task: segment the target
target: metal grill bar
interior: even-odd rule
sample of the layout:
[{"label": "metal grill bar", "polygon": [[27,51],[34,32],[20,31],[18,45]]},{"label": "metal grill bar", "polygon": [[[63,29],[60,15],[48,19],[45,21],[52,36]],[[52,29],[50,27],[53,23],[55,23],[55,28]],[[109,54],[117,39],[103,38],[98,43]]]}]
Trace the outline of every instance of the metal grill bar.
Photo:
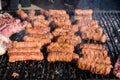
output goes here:
[{"label": "metal grill bar", "polygon": [[[114,39],[115,33],[116,32],[113,28],[113,26],[112,26],[110,21],[109,18],[109,16],[108,18],[106,14],[102,16],[106,17],[105,18],[107,22],[106,29],[107,27],[106,31],[107,29],[109,36],[111,36],[110,38],[112,42],[110,43],[112,43],[114,47],[112,48],[115,48],[116,53],[118,54],[118,49]],[[109,26],[111,27],[108,27]],[[112,32],[112,35],[111,34]],[[113,35],[113,33],[114,33],[114,34]]]},{"label": "metal grill bar", "polygon": [[[103,13],[101,14],[102,13],[98,14],[101,16],[99,16],[100,20],[99,20],[101,25],[102,25],[103,28],[105,28],[104,31],[105,29],[108,36],[110,39],[110,43],[106,42],[108,43],[106,44],[109,45],[109,46],[107,46],[108,48],[109,50],[107,51],[110,51],[109,54],[113,63],[113,66],[116,61],[115,58],[117,59],[117,55],[119,52],[117,45],[116,47],[117,43],[116,45],[113,35],[117,36],[117,40],[118,38],[119,40],[118,35],[115,35],[119,33],[116,33],[115,27],[117,26],[113,26],[114,24],[115,23],[111,21],[113,20],[109,20],[113,18],[110,16],[108,16],[108,14],[111,15],[110,13],[106,14],[108,13]],[[107,77],[110,78],[115,78],[112,73]],[[112,46],[113,50],[111,51],[110,45],[108,44],[112,44],[113,48]],[[112,29],[114,31],[111,31],[111,27]],[[98,16],[98,15],[97,14],[97,16]],[[116,22],[116,21],[115,20],[115,22]]]},{"label": "metal grill bar", "polygon": [[[113,14],[111,15],[109,14],[105,16],[110,16],[108,17],[111,24],[112,24],[112,27],[115,32],[116,36],[117,37],[118,41],[120,43],[120,34],[118,33],[118,31],[117,31],[117,25],[115,25],[116,22],[114,22],[115,21],[115,18]],[[114,41],[116,41],[114,40]],[[113,21],[113,22],[112,21]]]},{"label": "metal grill bar", "polygon": [[[79,79],[77,80],[84,79],[115,79],[117,78],[113,75],[112,70],[110,74],[106,76],[100,75],[92,74],[88,71],[85,71],[78,69],[75,63],[71,63],[61,62],[50,63],[45,60],[41,61],[27,61],[21,62],[9,63],[8,61],[8,57],[6,53],[5,55],[1,56],[0,57],[0,79],[8,79],[12,80],[17,79],[21,80],[26,79],[32,80],[34,79],[38,80],[37,79],[49,80],[53,79],[58,80],[63,80],[70,79],[68,80]],[[111,59],[113,67],[115,63],[118,55],[120,52],[120,12],[118,11],[94,11],[93,18],[94,16],[94,19],[98,20],[101,27],[104,28],[104,32],[107,36],[107,41],[105,45],[108,51],[108,53]],[[19,73],[19,77],[14,78],[12,75],[13,72],[15,72]],[[19,33],[21,34],[17,34],[22,37],[24,33],[23,34]],[[15,39],[19,40],[21,39],[17,38]],[[45,52],[44,56],[46,54]]]}]

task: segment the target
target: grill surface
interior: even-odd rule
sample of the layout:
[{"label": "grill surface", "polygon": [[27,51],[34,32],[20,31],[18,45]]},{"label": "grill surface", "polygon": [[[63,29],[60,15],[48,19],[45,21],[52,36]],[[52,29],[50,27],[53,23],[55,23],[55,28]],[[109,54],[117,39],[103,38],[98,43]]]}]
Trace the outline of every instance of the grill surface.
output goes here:
[{"label": "grill surface", "polygon": [[[115,79],[117,78],[113,75],[112,71],[112,69],[110,74],[106,76],[100,75],[92,74],[88,71],[83,71],[78,69],[75,63],[58,62],[52,63],[47,62],[46,59],[42,61],[27,61],[21,62],[9,63],[8,61],[8,57],[6,53],[5,55],[1,56],[0,57],[0,79],[7,80],[12,80],[16,79],[21,80],[26,79],[31,80],[35,79],[35,80],[39,79],[48,80],[52,79],[56,80],[63,80],[70,79],[68,80],[79,79],[77,80],[84,79]],[[120,52],[120,12],[118,11],[94,11],[93,18],[99,21],[99,23],[102,28],[104,28],[104,31],[107,36],[107,42],[103,45],[105,45],[108,51],[108,55],[110,56],[112,63],[113,67],[117,59],[117,57]],[[11,38],[14,40],[21,40],[24,34],[24,31],[22,31],[18,34],[15,34],[14,37]],[[13,72],[15,72],[19,74],[19,77],[13,78],[12,75]],[[44,53],[44,56],[46,56],[46,53]],[[90,42],[92,41],[87,41]]]}]

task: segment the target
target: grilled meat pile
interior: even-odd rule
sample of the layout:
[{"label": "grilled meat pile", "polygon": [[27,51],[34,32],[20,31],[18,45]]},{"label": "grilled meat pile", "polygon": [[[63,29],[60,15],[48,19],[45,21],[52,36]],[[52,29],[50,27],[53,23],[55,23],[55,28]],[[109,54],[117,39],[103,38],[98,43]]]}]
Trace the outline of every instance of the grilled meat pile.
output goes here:
[{"label": "grilled meat pile", "polygon": [[52,30],[53,29],[59,26],[70,25],[71,25],[70,17],[69,16],[65,10],[49,10],[49,13],[48,20],[51,21],[52,26]]},{"label": "grilled meat pile", "polygon": [[[77,62],[78,69],[79,67],[82,70],[88,70],[93,73],[96,74],[101,74],[106,75],[110,73],[112,67],[111,63],[110,58],[108,55],[107,50],[105,48],[102,44],[92,44],[94,43],[89,44],[85,43],[85,44],[80,45],[81,52],[79,53],[83,56],[79,58]],[[92,15],[93,11],[91,10],[83,10],[77,9],[75,10],[75,14],[74,18],[76,21],[76,25],[78,25],[81,38],[84,40],[91,40],[98,41],[104,43],[105,43],[107,38],[105,34],[103,33],[103,29],[99,26],[97,21],[92,19]]]},{"label": "grilled meat pile", "polygon": [[[97,21],[92,19],[92,10],[77,10],[79,9],[75,10],[75,15],[74,17],[76,21],[76,24],[72,24],[69,16],[65,10],[48,10],[50,11],[45,10],[41,10],[39,15],[36,15],[35,11],[33,10],[29,10],[27,15],[23,10],[18,10],[17,13],[23,20],[27,20],[26,31],[26,33],[24,37],[22,42],[13,41],[12,43],[12,47],[8,49],[9,61],[10,62],[20,61],[29,60],[43,60],[44,58],[43,54],[41,51],[41,50],[43,46],[47,48],[47,53],[48,53],[47,57],[47,61],[49,62],[53,62],[60,61],[69,62],[76,61],[77,63],[78,68],[79,68],[82,70],[88,70],[93,73],[96,74],[101,74],[106,75],[110,73],[112,67],[111,62],[106,49],[105,48],[102,44],[93,44],[95,43],[88,44],[86,43],[81,45],[82,40],[80,39],[90,40],[99,41],[104,43],[105,42],[107,37],[106,36],[103,32],[103,29],[99,26]],[[80,53],[81,57],[76,53],[75,52],[75,47],[78,45],[80,45],[81,52]],[[80,36],[75,34],[76,32],[80,32]],[[19,20],[18,23],[20,23]]]},{"label": "grilled meat pile", "polygon": [[59,26],[56,28],[55,28],[53,32],[52,31],[53,36],[57,37],[58,36],[63,36],[70,35],[74,35],[76,31],[77,33],[78,29],[78,26],[70,25],[62,25],[64,26]]},{"label": "grilled meat pile", "polygon": [[10,62],[22,61],[27,60],[43,60],[44,59],[43,55],[40,51],[41,43],[37,42],[21,42],[13,41],[12,43],[12,47],[8,49],[9,61]]},{"label": "grilled meat pile", "polygon": [[74,46],[76,46],[76,45],[81,43],[81,38],[78,36],[73,35],[78,31],[78,26],[71,25],[71,23],[69,17],[69,16],[65,11],[61,10],[49,10],[50,14],[49,18],[47,19],[53,22],[55,27],[55,28],[52,33],[55,38],[57,38],[55,42],[51,43],[47,48],[48,54],[47,60],[50,62],[61,61],[70,62],[74,60],[77,60],[79,58],[78,54],[77,54],[73,52],[74,50]]},{"label": "grilled meat pile", "polygon": [[47,48],[48,53],[49,51],[47,59],[49,62],[61,61],[70,62],[73,60],[75,60],[79,58],[78,54],[74,53],[73,54],[74,48],[74,46],[66,43],[60,43],[54,42],[56,43],[51,43]]},{"label": "grilled meat pile", "polygon": [[40,41],[40,40],[47,43],[44,44],[50,43],[48,42],[51,42],[51,40],[53,37],[51,33],[50,32],[50,26],[49,28],[50,21],[46,20],[45,19],[44,15],[38,14],[40,15],[35,15],[35,11],[33,10],[29,10],[28,17],[26,17],[28,20],[28,24],[26,30],[26,34],[24,38],[24,41]]},{"label": "grilled meat pile", "polygon": [[[32,17],[36,16],[34,15],[35,14],[33,10],[31,10],[31,11],[28,16],[29,17],[25,17],[29,19],[28,22],[26,29],[26,34],[23,39],[24,42],[13,42],[12,45],[12,49],[11,47],[8,51],[9,58],[9,62],[21,61],[28,60],[42,60],[44,59],[43,54],[41,51],[41,48],[45,45],[51,42],[51,40],[53,37],[51,33],[50,32],[50,27],[48,25],[50,24],[46,24],[47,21],[43,18],[37,18],[33,19],[33,18],[29,18],[30,14]],[[18,14],[20,13],[18,12],[17,12]],[[33,16],[32,13],[34,13]],[[26,14],[25,12],[24,14]],[[42,25],[41,23],[42,21]],[[23,14],[23,11],[22,12]]]},{"label": "grilled meat pile", "polygon": [[82,10],[76,9],[75,12],[75,17],[74,17],[76,21],[76,24],[79,25],[80,33],[82,34],[80,34],[82,39],[89,40],[93,40],[103,42],[103,43],[106,42],[107,37],[106,36],[103,32],[103,29],[100,27],[99,26],[97,21],[96,20],[92,20],[92,10]]},{"label": "grilled meat pile", "polygon": [[50,32],[49,21],[48,21],[43,18],[37,18],[35,19],[30,21],[31,23],[31,27],[29,22],[27,29],[26,27],[26,36],[24,36],[24,41],[38,41],[42,43],[42,45],[45,45],[51,42],[51,40],[53,37],[51,33]]},{"label": "grilled meat pile", "polygon": [[110,58],[108,55],[107,51],[104,46],[103,46],[100,44],[84,44],[79,47],[82,49],[81,55],[82,53],[82,57],[80,57],[77,63],[78,67],[79,68],[83,70],[88,70],[93,73],[97,74],[101,74],[106,75],[110,73],[112,67],[111,63]]}]

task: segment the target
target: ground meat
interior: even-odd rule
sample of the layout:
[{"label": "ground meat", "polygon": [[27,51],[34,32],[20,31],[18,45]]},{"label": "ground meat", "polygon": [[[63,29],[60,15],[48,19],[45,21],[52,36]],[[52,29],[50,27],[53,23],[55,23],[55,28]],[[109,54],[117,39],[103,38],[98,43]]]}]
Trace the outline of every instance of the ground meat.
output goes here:
[{"label": "ground meat", "polygon": [[68,13],[64,10],[54,10],[50,9],[49,11],[50,15],[60,14],[59,15],[67,14]]},{"label": "ground meat", "polygon": [[81,43],[81,38],[78,36],[71,36],[65,35],[67,36],[60,36],[57,40],[57,42],[64,43],[66,43],[76,46],[76,45]]},{"label": "ground meat", "polygon": [[47,44],[51,42],[51,39],[49,38],[45,38],[43,39],[37,38],[26,36],[25,36],[23,40],[26,42],[33,42],[33,41],[41,43],[43,45]]},{"label": "ground meat", "polygon": [[58,20],[67,20],[65,19],[69,20],[69,18],[70,18],[68,14],[61,15],[58,14],[52,15],[47,19],[51,21]]},{"label": "ground meat", "polygon": [[41,52],[35,53],[36,52],[27,53],[29,52],[23,53],[18,52],[16,53],[8,53],[9,57],[9,62],[23,61],[28,60],[35,60],[39,61],[44,59],[43,54]]},{"label": "ground meat", "polygon": [[82,57],[80,57],[77,63],[78,68],[82,69],[83,70],[88,70],[93,73],[97,74],[101,74],[106,75],[110,73],[112,67],[111,63],[110,58],[108,55],[107,51],[102,45],[96,44],[84,44],[80,47],[82,48],[82,53],[81,51]]},{"label": "ground meat", "polygon": [[21,42],[13,41],[12,43],[12,47],[15,48],[20,48],[33,47],[37,47],[41,48],[42,46],[43,45],[39,42]]},{"label": "ground meat", "polygon": [[40,48],[39,47],[33,48],[34,47],[30,48],[32,47],[27,47],[25,48],[14,48],[8,49],[8,53],[18,53],[16,52],[21,53],[28,53],[26,52],[30,53],[35,52],[35,53],[40,52]]},{"label": "ground meat", "polygon": [[50,22],[51,21],[45,20],[40,19],[42,20],[38,19],[35,19],[37,20],[32,21],[33,27],[40,26],[49,26]]},{"label": "ground meat", "polygon": [[84,44],[80,45],[80,49],[81,48],[87,49],[85,48],[94,49],[105,50],[105,46],[101,45],[103,44],[99,44],[87,43],[89,44]]},{"label": "ground meat", "polygon": [[85,40],[91,40],[98,41],[104,43],[105,43],[107,38],[106,37],[106,36],[103,32],[103,30],[98,24],[97,20],[92,20],[92,15],[93,11],[91,10],[83,10],[77,9],[75,10],[75,14],[74,18],[76,21],[76,25],[80,26],[79,27],[80,33],[81,38]]},{"label": "ground meat", "polygon": [[55,26],[59,26],[66,25],[71,25],[71,21],[67,19],[66,20],[60,19],[62,20],[54,20],[54,22]]},{"label": "ground meat", "polygon": [[50,52],[69,52],[67,53],[72,52],[74,51],[74,46],[66,43],[62,43],[54,42],[56,43],[52,43],[47,47],[47,51]]},{"label": "ground meat", "polygon": [[78,54],[73,53],[61,52],[51,52],[50,54],[49,52],[47,59],[49,62],[62,61],[67,62],[71,62],[73,60],[77,60],[79,58]]},{"label": "ground meat", "polygon": [[53,35],[51,33],[47,33],[45,34],[40,34],[42,35],[38,34],[28,34],[29,37],[38,38],[43,39],[50,38],[48,39],[53,39]]},{"label": "ground meat", "polygon": [[84,20],[88,21],[87,20],[89,21],[92,20],[92,16],[90,15],[85,16],[81,15],[82,16],[78,15],[80,16],[74,16],[74,20],[79,21],[83,21],[81,20],[86,21]]},{"label": "ground meat", "polygon": [[97,26],[98,25],[95,25],[90,27],[88,26],[84,26],[80,28],[81,35],[82,39],[88,40],[92,40],[99,41],[104,43],[106,40],[107,39],[105,34],[103,33],[103,29],[102,28]]},{"label": "ground meat", "polygon": [[26,31],[27,34],[45,34],[51,31],[50,30],[48,27],[46,30],[42,30],[45,28],[41,29],[43,28],[38,29],[34,28],[27,28]]},{"label": "ground meat", "polygon": [[57,37],[55,36],[67,35],[74,35],[76,33],[73,31],[71,31],[67,29],[59,28],[57,28],[52,32],[53,36]]}]

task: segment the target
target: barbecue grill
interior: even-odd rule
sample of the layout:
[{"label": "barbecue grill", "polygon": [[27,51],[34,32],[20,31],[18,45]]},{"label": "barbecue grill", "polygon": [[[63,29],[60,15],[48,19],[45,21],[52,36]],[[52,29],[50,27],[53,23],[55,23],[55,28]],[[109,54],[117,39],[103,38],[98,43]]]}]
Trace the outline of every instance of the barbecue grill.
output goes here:
[{"label": "barbecue grill", "polygon": [[[45,47],[44,49],[43,47],[42,51],[45,57],[46,58],[42,61],[25,61],[19,62],[9,63],[8,59],[8,55],[6,54],[0,56],[0,79],[3,80],[17,80],[15,79],[22,80],[26,79],[29,80],[40,80],[38,79],[49,80],[53,79],[56,80],[74,80],[79,79],[77,80],[84,79],[117,79],[114,75],[111,69],[110,74],[105,76],[103,75],[99,75],[93,74],[88,71],[78,69],[76,65],[76,63],[57,62],[50,62],[52,63],[47,62],[46,57],[47,55]],[[93,19],[98,20],[100,26],[103,28],[104,32],[107,36],[107,42],[104,44],[102,45],[105,45],[108,52],[109,57],[110,56],[113,67],[114,66],[120,52],[120,11],[114,11],[116,10],[111,11],[95,10],[93,13]],[[24,30],[19,33],[12,35],[11,38],[13,40],[21,41],[25,33],[25,31]],[[15,17],[17,17],[14,11],[7,11]],[[74,15],[74,12],[70,11],[70,12],[68,11],[71,17],[71,21]],[[19,74],[19,76],[15,77],[12,76],[12,75],[14,72]],[[84,42],[90,43],[94,41],[88,40],[90,41],[86,41]],[[96,42],[94,43],[98,43],[100,42]],[[3,12],[5,11],[0,11]],[[73,14],[71,14],[72,12]]]},{"label": "barbecue grill", "polygon": [[[92,74],[88,71],[83,71],[77,68],[76,64],[74,63],[58,62],[50,63],[45,60],[41,61],[27,61],[11,63],[8,62],[8,57],[6,54],[2,56],[0,56],[0,77],[3,79],[11,80],[16,79],[22,80],[25,79],[47,79],[45,80],[52,79],[58,79],[62,80],[71,79],[69,80],[78,79],[89,79],[87,78],[94,79],[105,79],[103,78],[110,79],[116,79],[112,72],[108,75],[107,76]],[[99,21],[99,25],[103,27],[101,28],[104,28],[104,31],[107,36],[107,42],[103,45],[105,45],[108,51],[108,55],[110,56],[112,63],[112,65],[114,65],[116,61],[117,57],[120,52],[119,53],[120,47],[120,13],[119,11],[94,11],[93,16],[93,18]],[[21,40],[25,33],[25,31],[21,31],[20,33],[14,34],[11,38],[14,40]],[[15,72],[19,74],[19,76],[15,78],[11,76],[13,72]],[[45,56],[47,55],[43,49],[44,55]],[[93,41],[87,41],[89,43]]]}]

